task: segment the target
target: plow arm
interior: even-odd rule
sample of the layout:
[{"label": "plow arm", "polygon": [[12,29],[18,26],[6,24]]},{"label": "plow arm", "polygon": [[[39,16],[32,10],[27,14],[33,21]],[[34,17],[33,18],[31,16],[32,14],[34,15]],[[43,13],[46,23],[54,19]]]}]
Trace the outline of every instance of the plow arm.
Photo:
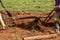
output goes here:
[{"label": "plow arm", "polygon": [[2,6],[7,13],[9,17],[13,17],[12,16],[5,7],[2,2],[2,0],[0,0],[0,2]]}]

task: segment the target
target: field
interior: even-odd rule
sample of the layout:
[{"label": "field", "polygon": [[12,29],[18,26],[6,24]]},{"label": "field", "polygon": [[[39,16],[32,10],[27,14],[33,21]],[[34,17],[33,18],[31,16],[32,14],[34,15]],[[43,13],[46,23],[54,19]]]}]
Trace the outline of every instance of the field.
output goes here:
[{"label": "field", "polygon": [[[54,7],[54,0],[19,0],[17,1],[17,0],[2,0],[3,3],[4,5],[8,10],[12,10],[12,11],[15,10],[15,11],[21,11],[24,12],[24,11],[33,11],[33,12],[46,12],[46,11],[51,11],[53,8]],[[2,7],[0,7],[0,10],[2,9],[3,10],[3,8]],[[1,5],[0,6],[1,6]]]},{"label": "field", "polygon": [[[44,35],[56,34],[55,30],[54,31],[55,28],[53,21],[54,23],[53,16],[52,19],[51,18],[47,24],[44,23],[44,19],[46,19],[43,17],[47,17],[50,12],[54,7],[54,0],[2,0],[3,4],[8,11],[8,12],[5,10],[4,9],[0,4],[0,10],[4,19],[4,20],[6,24],[6,30],[2,30],[2,26],[0,23],[0,40],[22,40],[26,37],[40,36],[42,35],[43,36]],[[53,37],[45,39],[46,38],[38,39],[34,39],[37,40],[60,40],[60,33],[59,35],[58,33],[56,37]],[[9,13],[12,15],[12,18],[11,18],[6,14]],[[41,21],[39,19],[43,20],[42,21],[42,24]],[[32,38],[31,40],[33,40]],[[43,18],[40,18],[41,17]],[[54,35],[52,35],[52,36],[53,36]]]},{"label": "field", "polygon": [[[3,15],[5,21],[7,26],[6,25],[6,30],[1,30],[2,25],[1,27],[0,25],[0,40],[21,40],[26,37],[39,36],[43,35],[41,36],[46,35],[54,34],[55,32],[54,27],[55,29],[53,22],[54,22],[53,18],[48,22],[49,23],[45,25],[41,24],[41,21],[39,24],[38,19],[36,21],[35,18],[25,18],[28,17],[33,17],[31,16],[40,17],[38,16],[42,17],[46,17],[48,14],[48,12],[44,13],[46,12],[19,12],[11,11],[12,17],[15,17],[15,19],[13,19],[9,18],[5,11],[2,11]],[[60,34],[59,34],[55,37],[50,38],[44,39],[46,38],[38,39],[34,39],[37,40],[60,40],[59,36],[60,38]],[[45,18],[38,18],[41,19],[43,22]],[[34,26],[34,30],[33,28]],[[13,15],[13,13],[14,13],[14,14]],[[44,14],[44,15],[43,16],[43,14]],[[20,18],[21,18],[21,19],[20,20]],[[39,21],[40,21],[40,20],[39,19]],[[32,40],[32,39],[31,38],[31,40]]]}]

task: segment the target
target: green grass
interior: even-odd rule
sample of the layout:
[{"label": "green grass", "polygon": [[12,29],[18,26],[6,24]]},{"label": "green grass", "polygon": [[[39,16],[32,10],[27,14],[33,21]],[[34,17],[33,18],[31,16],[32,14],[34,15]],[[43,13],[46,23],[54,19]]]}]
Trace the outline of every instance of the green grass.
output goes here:
[{"label": "green grass", "polygon": [[[54,4],[54,0],[2,0],[3,3],[5,7],[9,10],[21,11],[25,12],[23,11],[27,11],[40,12],[51,11],[53,8]],[[1,6],[0,4],[0,10],[4,10]]]}]

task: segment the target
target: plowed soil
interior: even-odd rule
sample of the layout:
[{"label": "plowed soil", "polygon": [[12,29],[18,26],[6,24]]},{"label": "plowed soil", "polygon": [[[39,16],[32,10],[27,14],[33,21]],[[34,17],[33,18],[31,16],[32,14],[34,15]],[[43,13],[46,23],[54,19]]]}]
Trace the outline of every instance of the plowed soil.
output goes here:
[{"label": "plowed soil", "polygon": [[[22,38],[27,37],[33,36],[44,35],[51,34],[55,33],[54,27],[55,29],[54,25],[53,21],[54,22],[53,18],[49,20],[49,21],[46,25],[42,24],[40,23],[42,22],[38,22],[41,20],[36,21],[35,18],[36,20],[36,16],[37,18],[38,16],[43,22],[45,18],[40,18],[41,17],[47,17],[49,13],[50,12],[19,12],[13,11],[9,11],[12,16],[14,19],[10,18],[9,17],[5,11],[1,11],[5,22],[7,26],[6,25],[6,30],[2,30],[1,27],[3,26],[0,26],[0,40],[22,40]],[[60,35],[56,36],[58,37],[47,39],[35,39],[38,40],[60,40]],[[28,17],[30,18],[25,18]],[[33,16],[34,16],[34,17],[33,18]]]}]

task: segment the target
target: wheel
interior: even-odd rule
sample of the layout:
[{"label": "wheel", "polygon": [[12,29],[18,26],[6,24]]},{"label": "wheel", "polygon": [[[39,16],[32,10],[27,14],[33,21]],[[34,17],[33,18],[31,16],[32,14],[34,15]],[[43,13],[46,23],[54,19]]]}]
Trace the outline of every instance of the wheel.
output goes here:
[{"label": "wheel", "polygon": [[54,22],[55,28],[56,33],[59,33],[60,28],[59,27],[59,22]]}]

